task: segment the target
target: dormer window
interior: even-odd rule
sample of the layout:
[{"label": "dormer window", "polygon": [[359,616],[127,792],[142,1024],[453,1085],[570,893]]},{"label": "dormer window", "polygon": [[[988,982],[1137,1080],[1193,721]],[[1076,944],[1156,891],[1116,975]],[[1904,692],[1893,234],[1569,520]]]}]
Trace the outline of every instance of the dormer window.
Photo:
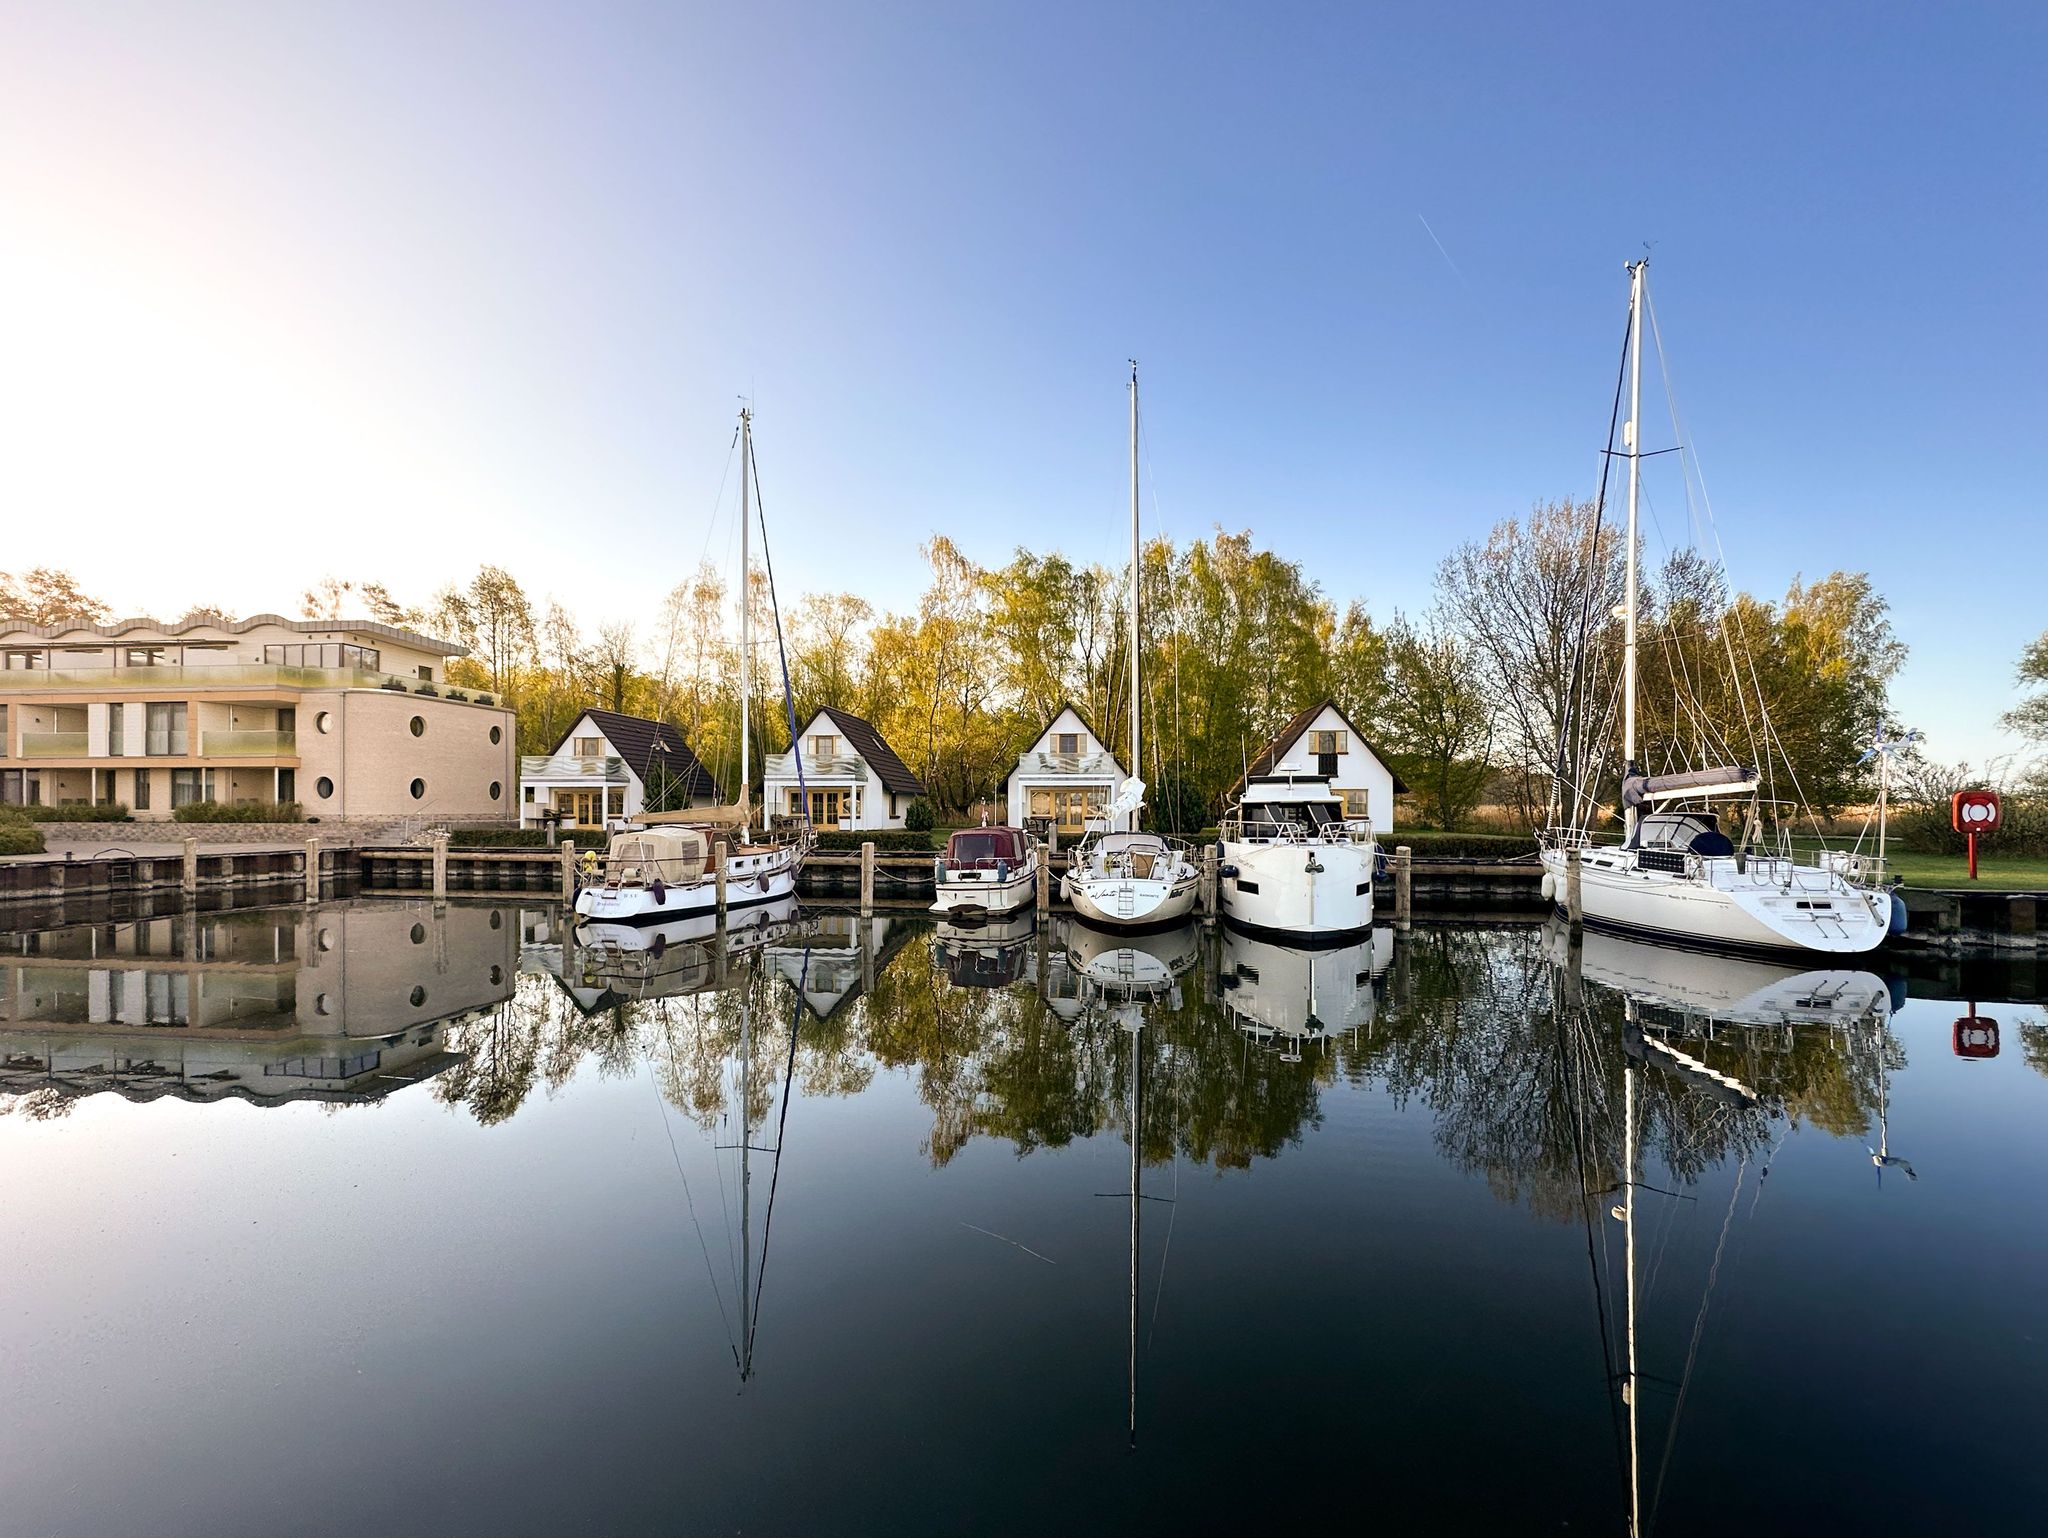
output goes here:
[{"label": "dormer window", "polygon": [[1310,752],[1316,756],[1342,755],[1347,751],[1347,734],[1340,730],[1318,730],[1310,733]]},{"label": "dormer window", "polygon": [[1081,737],[1080,733],[1058,733],[1054,739],[1054,752],[1060,756],[1078,756],[1080,752]]},{"label": "dormer window", "polygon": [[594,758],[604,756],[604,742],[601,736],[585,736],[572,739],[572,755],[581,758]]}]

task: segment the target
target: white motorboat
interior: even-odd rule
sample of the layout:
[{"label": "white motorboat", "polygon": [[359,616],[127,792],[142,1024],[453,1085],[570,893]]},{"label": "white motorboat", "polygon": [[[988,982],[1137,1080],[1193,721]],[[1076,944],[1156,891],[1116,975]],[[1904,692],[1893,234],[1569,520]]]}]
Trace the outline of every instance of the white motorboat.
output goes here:
[{"label": "white motorboat", "polygon": [[1140,578],[1142,570],[1139,512],[1138,378],[1134,361],[1130,377],[1131,555],[1128,619],[1130,776],[1099,820],[1074,848],[1062,880],[1062,894],[1084,921],[1116,929],[1139,929],[1175,924],[1192,913],[1197,901],[1200,875],[1187,843],[1150,832],[1116,830],[1121,820],[1136,830],[1146,787],[1141,775],[1141,679]]},{"label": "white motorboat", "polygon": [[931,912],[966,917],[977,914],[1000,915],[1030,907],[1035,899],[1039,851],[1023,830],[1005,826],[985,826],[953,832],[944,854],[935,860],[935,897]]},{"label": "white motorboat", "polygon": [[[580,886],[572,906],[580,921],[610,925],[656,925],[718,912],[721,873],[713,867],[716,841],[726,842],[723,874],[724,904],[729,911],[791,898],[812,839],[807,816],[790,835],[764,834],[755,828],[750,791],[751,603],[741,603],[740,688],[740,791],[737,805],[700,814],[645,814],[641,826],[615,832],[604,855]],[[743,407],[737,432],[741,470],[739,499],[741,589],[744,593],[749,569],[750,491],[752,484],[751,412]],[[785,703],[788,707],[787,669],[784,665]],[[796,755],[801,786],[802,757]]]},{"label": "white motorboat", "polygon": [[1308,942],[1338,943],[1371,928],[1373,912],[1373,882],[1377,849],[1370,821],[1346,821],[1341,798],[1326,778],[1283,774],[1251,777],[1239,802],[1220,827],[1219,904],[1226,923]]},{"label": "white motorboat", "polygon": [[[1553,795],[1554,822],[1542,838],[1543,892],[1562,909],[1569,904],[1574,873],[1586,925],[1690,944],[1748,950],[1854,954],[1875,950],[1895,924],[1895,897],[1868,878],[1855,855],[1825,850],[1804,860],[1794,853],[1787,832],[1764,842],[1761,768],[1737,765],[1649,774],[1638,759],[1639,510],[1641,494],[1642,342],[1646,321],[1646,260],[1630,263],[1629,414],[1616,455],[1629,464],[1622,692],[1621,782],[1625,838],[1619,846],[1594,843],[1587,830],[1599,811],[1594,793],[1601,758],[1570,754],[1585,772],[1576,787],[1558,782]],[[1732,799],[1746,803],[1739,842],[1722,830],[1712,803]],[[1759,763],[1775,742],[1766,721],[1756,741]],[[1744,696],[1744,711],[1764,712],[1760,692]],[[1560,742],[1560,768],[1574,745]],[[1737,673],[1735,689],[1749,688]]]}]

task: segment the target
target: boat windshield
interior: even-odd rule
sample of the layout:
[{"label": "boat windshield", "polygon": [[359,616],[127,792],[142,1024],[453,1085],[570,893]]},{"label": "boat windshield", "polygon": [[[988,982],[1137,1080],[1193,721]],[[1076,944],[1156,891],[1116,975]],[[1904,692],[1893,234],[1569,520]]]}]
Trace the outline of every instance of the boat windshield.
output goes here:
[{"label": "boat windshield", "polygon": [[1258,837],[1268,830],[1284,824],[1304,825],[1312,829],[1342,824],[1346,821],[1340,801],[1325,802],[1248,803],[1242,809],[1242,819],[1247,836]]},{"label": "boat windshield", "polygon": [[1687,851],[1706,857],[1733,855],[1733,842],[1720,830],[1716,813],[1702,812],[1653,814],[1642,818],[1630,847],[1642,849],[1661,849]]},{"label": "boat windshield", "polygon": [[1005,827],[963,829],[950,836],[946,856],[949,862],[958,865],[992,864],[1000,860],[1022,862],[1027,848],[1025,837],[1021,830]]}]

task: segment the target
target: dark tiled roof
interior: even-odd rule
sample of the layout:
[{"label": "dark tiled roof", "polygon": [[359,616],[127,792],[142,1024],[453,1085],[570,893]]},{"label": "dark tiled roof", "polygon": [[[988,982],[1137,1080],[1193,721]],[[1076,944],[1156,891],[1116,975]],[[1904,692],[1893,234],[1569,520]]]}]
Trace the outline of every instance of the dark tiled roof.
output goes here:
[{"label": "dark tiled roof", "polygon": [[919,797],[925,793],[922,784],[870,723],[835,707],[825,706],[819,712],[833,721],[850,745],[875,773],[889,792]]},{"label": "dark tiled roof", "polygon": [[[679,731],[665,723],[601,709],[586,709],[577,720],[589,719],[644,786],[651,778],[650,761],[654,771],[663,771],[685,785],[692,801],[718,802],[720,793],[713,778],[688,747]],[[574,722],[552,753],[561,753],[576,729]]]},{"label": "dark tiled roof", "polygon": [[[1270,742],[1251,760],[1245,777],[1241,777],[1232,790],[1233,796],[1243,791],[1249,777],[1269,773],[1308,729],[1310,725],[1326,708],[1336,709],[1334,699],[1323,699],[1296,713]],[[1356,740],[1389,768],[1396,795],[1406,793],[1409,789],[1387,759],[1356,727],[1340,708],[1336,710],[1339,717]]]}]

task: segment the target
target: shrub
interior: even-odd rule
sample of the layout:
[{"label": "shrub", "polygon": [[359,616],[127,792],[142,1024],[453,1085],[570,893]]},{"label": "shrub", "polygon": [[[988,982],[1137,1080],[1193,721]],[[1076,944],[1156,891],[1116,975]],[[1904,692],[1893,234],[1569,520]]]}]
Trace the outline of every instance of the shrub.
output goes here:
[{"label": "shrub", "polygon": [[1210,821],[1206,801],[1186,775],[1177,768],[1168,767],[1160,775],[1156,784],[1149,787],[1143,812],[1142,826],[1145,830],[1192,838]]},{"label": "shrub", "polygon": [[419,695],[433,697],[439,697],[440,691],[428,683],[421,683],[413,692]]},{"label": "shrub", "polygon": [[0,819],[0,855],[39,854],[45,852],[43,836],[38,828],[25,820],[5,817]]},{"label": "shrub", "polygon": [[301,805],[296,802],[231,805],[203,801],[186,804],[173,810],[173,819],[182,823],[294,823],[304,821]]},{"label": "shrub", "polygon": [[386,680],[379,685],[380,689],[393,692],[406,692],[406,685],[400,680],[393,678]]},{"label": "shrub", "polygon": [[26,820],[38,823],[87,823],[122,822],[131,820],[129,808],[123,804],[111,803],[99,805],[34,806],[20,809],[26,814]]},{"label": "shrub", "polygon": [[1494,834],[1443,832],[1427,830],[1398,830],[1393,833],[1379,835],[1380,848],[1391,858],[1394,848],[1406,845],[1417,859],[1452,859],[1505,860],[1534,855],[1538,849],[1534,837],[1527,834]]},{"label": "shrub", "polygon": [[827,830],[817,834],[816,847],[822,851],[858,852],[864,842],[874,842],[878,852],[933,852],[935,845],[929,830]]},{"label": "shrub", "polygon": [[550,831],[542,828],[498,827],[470,827],[450,830],[450,846],[454,848],[521,848],[550,847],[554,841]]},{"label": "shrub", "polygon": [[912,801],[905,811],[904,825],[905,831],[928,833],[935,827],[935,812],[927,799],[921,797]]}]

